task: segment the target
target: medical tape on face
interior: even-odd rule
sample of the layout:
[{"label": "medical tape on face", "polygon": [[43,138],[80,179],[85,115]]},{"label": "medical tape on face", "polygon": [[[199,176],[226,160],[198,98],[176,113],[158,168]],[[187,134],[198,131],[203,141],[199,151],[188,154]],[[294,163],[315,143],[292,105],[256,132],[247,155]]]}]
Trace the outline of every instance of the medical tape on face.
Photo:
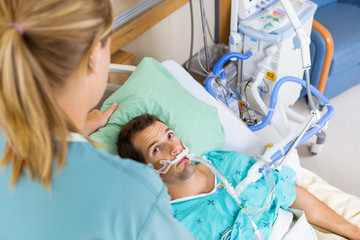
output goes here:
[{"label": "medical tape on face", "polygon": [[181,144],[184,148],[184,149],[179,155],[178,154],[174,160],[160,160],[153,164],[156,172],[160,175],[161,173],[162,177],[165,177],[171,174],[173,170],[169,171],[172,166],[176,164],[186,156],[189,152],[188,148],[183,145],[182,141],[181,140]]}]

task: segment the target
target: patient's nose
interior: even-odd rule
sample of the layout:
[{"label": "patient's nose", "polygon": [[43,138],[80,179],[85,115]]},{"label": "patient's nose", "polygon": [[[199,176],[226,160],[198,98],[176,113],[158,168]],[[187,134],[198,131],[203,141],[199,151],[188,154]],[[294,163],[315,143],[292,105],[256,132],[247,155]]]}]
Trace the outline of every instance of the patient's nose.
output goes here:
[{"label": "patient's nose", "polygon": [[172,156],[175,156],[179,155],[182,151],[183,150],[181,144],[179,143],[170,143],[170,152]]}]

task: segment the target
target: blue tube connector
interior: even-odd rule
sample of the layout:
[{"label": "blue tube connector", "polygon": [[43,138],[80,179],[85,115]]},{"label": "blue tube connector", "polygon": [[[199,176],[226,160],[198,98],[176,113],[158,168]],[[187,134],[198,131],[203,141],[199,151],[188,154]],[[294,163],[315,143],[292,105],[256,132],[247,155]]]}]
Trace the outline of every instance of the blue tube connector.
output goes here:
[{"label": "blue tube connector", "polygon": [[236,58],[241,60],[245,60],[251,57],[253,53],[250,51],[245,54],[243,54],[235,52],[231,52],[223,56],[215,65],[213,70],[213,74],[216,76],[220,75],[221,79],[226,79],[226,74],[224,69],[223,66],[227,61],[233,58]]},{"label": "blue tube connector", "polygon": [[[314,86],[310,85],[310,89],[313,94],[326,106],[328,110],[326,114],[321,118],[317,124],[306,132],[299,142],[297,146],[299,146],[306,141],[319,132],[326,124],[334,114],[334,108],[321,92],[317,89]],[[249,126],[249,129],[253,131],[257,131],[263,128],[270,123],[272,117],[273,117],[277,99],[280,88],[285,82],[294,82],[306,87],[306,83],[303,79],[295,78],[297,77],[287,76],[289,77],[284,77],[277,82],[274,87],[272,96],[271,97],[269,111],[266,117],[262,123],[258,125],[254,126]],[[283,156],[283,153],[287,151],[291,146],[293,142],[288,143],[283,149],[281,149],[274,154],[271,158],[274,161],[278,159]]]},{"label": "blue tube connector", "polygon": [[[250,51],[245,54],[243,54],[235,52],[231,52],[226,54],[218,61],[214,67],[213,72],[213,74],[208,76],[205,82],[205,87],[207,91],[211,95],[216,99],[218,99],[217,98],[212,88],[211,84],[214,79],[214,76],[220,76],[221,79],[226,79],[226,73],[223,67],[224,64],[229,60],[233,58],[236,58],[241,60],[245,60],[251,57],[253,53]],[[230,97],[231,98],[236,98],[235,94],[229,97],[229,98],[225,100],[228,101]]]}]

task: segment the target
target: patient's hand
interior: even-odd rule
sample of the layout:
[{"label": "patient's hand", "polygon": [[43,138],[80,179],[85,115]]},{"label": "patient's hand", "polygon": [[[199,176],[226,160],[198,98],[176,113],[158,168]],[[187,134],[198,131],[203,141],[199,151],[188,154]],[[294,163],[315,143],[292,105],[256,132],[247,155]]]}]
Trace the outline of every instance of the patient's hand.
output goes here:
[{"label": "patient's hand", "polygon": [[107,110],[108,111],[103,112],[99,111],[100,110],[95,109],[88,113],[85,125],[83,132],[83,134],[88,135],[94,132],[98,129],[102,127],[106,124],[113,113],[116,109],[117,107],[117,103],[113,103]]}]

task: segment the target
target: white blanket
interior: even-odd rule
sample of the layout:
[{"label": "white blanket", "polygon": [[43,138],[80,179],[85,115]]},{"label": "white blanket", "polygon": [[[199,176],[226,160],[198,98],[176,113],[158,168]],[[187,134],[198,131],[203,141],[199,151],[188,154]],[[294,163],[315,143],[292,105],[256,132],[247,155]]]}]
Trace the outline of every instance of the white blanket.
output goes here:
[{"label": "white blanket", "polygon": [[314,240],[318,239],[314,229],[311,225],[307,222],[306,217],[304,212],[299,210],[291,209],[291,212],[280,209],[278,217],[273,227],[271,235],[269,240],[302,240],[306,239],[307,240]]},{"label": "white blanket", "polygon": [[[301,179],[300,184],[340,215],[350,222],[360,227],[360,198],[346,193],[329,184],[317,175],[307,169],[301,168]],[[277,220],[274,225],[272,234],[270,240],[287,239],[308,239],[331,240],[344,240],[344,238],[314,226],[309,228],[310,224],[306,220],[305,215],[300,217],[297,221],[294,221],[292,214],[283,210],[279,215]],[[304,234],[310,234],[305,237],[297,234],[302,232]],[[313,235],[315,232],[316,236]]]},{"label": "white blanket", "polygon": [[[356,226],[360,226],[360,198],[350,194],[348,194],[329,184],[321,178],[312,172],[303,168],[301,170],[301,185],[314,195],[320,200],[326,204],[336,212],[350,222],[356,225]],[[314,227],[319,240],[335,240],[346,239],[339,236],[328,232],[318,228]]]}]

